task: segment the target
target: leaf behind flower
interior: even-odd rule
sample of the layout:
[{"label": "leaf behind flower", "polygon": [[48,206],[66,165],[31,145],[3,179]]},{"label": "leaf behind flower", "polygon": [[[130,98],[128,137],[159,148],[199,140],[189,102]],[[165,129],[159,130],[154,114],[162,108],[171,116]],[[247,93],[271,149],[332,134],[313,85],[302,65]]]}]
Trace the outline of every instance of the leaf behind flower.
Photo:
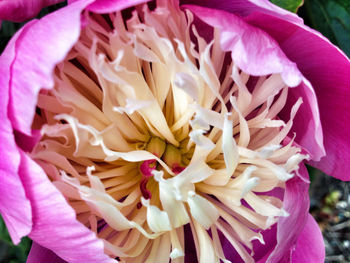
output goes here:
[{"label": "leaf behind flower", "polygon": [[319,31],[324,35],[331,41],[339,47],[350,57],[350,0],[306,0],[304,6],[300,10],[300,15],[305,18],[305,23]]},{"label": "leaf behind flower", "polygon": [[270,0],[271,2],[280,7],[292,12],[296,13],[299,7],[303,5],[304,1],[305,0]]}]

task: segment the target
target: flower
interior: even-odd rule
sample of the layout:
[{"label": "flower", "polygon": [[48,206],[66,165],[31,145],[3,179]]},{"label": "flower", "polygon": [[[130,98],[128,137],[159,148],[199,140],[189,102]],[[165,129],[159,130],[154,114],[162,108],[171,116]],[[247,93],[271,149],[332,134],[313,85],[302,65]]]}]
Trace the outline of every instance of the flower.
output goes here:
[{"label": "flower", "polygon": [[[77,0],[39,20],[28,23],[13,38],[0,59],[2,92],[1,117],[3,121],[1,132],[4,158],[1,162],[1,189],[4,194],[0,209],[14,242],[28,234],[35,242],[28,261],[43,262],[63,259],[69,262],[114,262],[113,258],[124,261],[153,262],[157,261],[202,262],[285,262],[322,262],[324,255],[321,235],[316,223],[308,213],[308,179],[304,162],[311,162],[333,176],[348,180],[342,171],[348,167],[349,155],[346,150],[350,143],[344,135],[349,131],[347,105],[350,63],[344,54],[316,32],[306,27],[299,18],[264,1],[180,1],[159,1],[148,4],[142,1]],[[321,251],[316,254],[304,249],[306,241]]]}]

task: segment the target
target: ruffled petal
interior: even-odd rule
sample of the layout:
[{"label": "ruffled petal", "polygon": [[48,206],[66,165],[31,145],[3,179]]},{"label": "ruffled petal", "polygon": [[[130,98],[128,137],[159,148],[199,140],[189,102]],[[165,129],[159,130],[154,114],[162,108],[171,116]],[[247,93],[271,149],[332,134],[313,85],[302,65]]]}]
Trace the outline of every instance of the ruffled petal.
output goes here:
[{"label": "ruffled petal", "polygon": [[275,262],[290,262],[290,252],[298,238],[299,235],[307,221],[309,206],[309,197],[308,192],[309,184],[305,182],[308,180],[308,173],[306,168],[302,163],[298,171],[298,175],[287,181],[283,203],[283,207],[290,215],[286,217],[281,217],[277,224],[277,244],[274,250],[270,255],[267,261],[272,263]]},{"label": "ruffled petal", "polygon": [[350,104],[348,103],[350,95],[350,61],[343,52],[331,43],[317,31],[311,29],[304,25],[293,24],[281,19],[260,13],[255,13],[244,19],[249,23],[261,28],[275,38],[286,55],[293,61],[297,63],[298,67],[306,78],[310,81],[315,91],[319,106],[321,121],[323,129],[326,156],[318,163],[313,162],[312,164],[326,173],[342,180],[350,181],[350,175],[343,172],[350,169],[350,141],[349,137],[350,129],[349,121],[350,117]]},{"label": "ruffled petal", "polygon": [[185,5],[184,7],[189,9],[204,22],[211,26],[219,29],[221,34],[220,38],[221,44],[221,48],[225,51],[231,51],[232,60],[236,63],[238,67],[248,74],[258,76],[280,73],[284,81],[288,86],[293,87],[299,85],[302,80],[302,75],[299,71],[295,63],[291,62],[284,54],[276,41],[267,34],[261,30],[244,22],[240,17],[228,12],[196,6]]},{"label": "ruffled petal", "polygon": [[22,22],[26,20],[30,19],[36,16],[42,8],[64,1],[62,0],[2,0],[0,3],[0,19],[12,21],[17,22]]},{"label": "ruffled petal", "polygon": [[43,263],[47,262],[52,263],[64,263],[67,261],[65,261],[57,256],[57,255],[50,250],[43,247],[34,242],[33,241],[30,252],[27,259],[26,263]]},{"label": "ruffled petal", "polygon": [[0,59],[0,115],[1,122],[0,129],[0,141],[1,145],[0,166],[0,212],[5,222],[13,242],[16,244],[20,242],[20,239],[31,231],[32,223],[32,216],[30,203],[26,196],[25,191],[20,178],[18,175],[18,168],[20,160],[20,156],[15,141],[11,124],[7,116],[7,109],[9,97],[8,90],[9,77],[6,73],[7,67],[6,65],[10,64],[15,54],[15,44],[17,37],[21,34],[21,30],[9,43],[6,49]]},{"label": "ruffled petal", "polygon": [[21,152],[21,162],[19,172],[26,190],[28,196],[31,201],[33,214],[33,227],[29,237],[34,241],[46,248],[51,250],[63,259],[69,262],[94,262],[111,263],[116,261],[104,254],[104,246],[102,240],[99,240],[94,233],[78,222],[74,210],[68,204],[63,196],[50,181],[39,165],[29,158],[25,153]]},{"label": "ruffled petal", "polygon": [[313,217],[309,213],[306,224],[299,236],[295,249],[292,253],[292,263],[307,263],[311,262],[316,263],[323,263],[325,258],[325,247],[323,239],[322,233],[317,223]]}]

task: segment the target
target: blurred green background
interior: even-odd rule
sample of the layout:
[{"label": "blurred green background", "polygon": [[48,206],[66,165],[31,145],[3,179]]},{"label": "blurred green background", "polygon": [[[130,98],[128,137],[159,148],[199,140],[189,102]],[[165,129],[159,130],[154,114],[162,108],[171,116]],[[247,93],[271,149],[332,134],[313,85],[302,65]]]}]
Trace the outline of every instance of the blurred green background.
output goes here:
[{"label": "blurred green background", "polygon": [[18,246],[13,245],[10,238],[3,220],[0,217],[0,262],[7,263],[22,263],[26,262],[26,257],[29,252],[31,244],[31,240],[28,238],[23,238],[21,242]]},{"label": "blurred green background", "polygon": [[[310,188],[311,212],[318,221],[323,232],[325,240],[327,257],[325,262],[350,262],[350,211],[349,184],[326,176],[316,169],[308,167],[312,183]],[[284,0],[269,0],[272,2],[284,8],[297,13],[304,18],[305,23],[319,31],[350,56],[350,0],[304,0]],[[0,216],[0,263],[25,263],[32,241],[28,238],[23,238],[20,244],[16,246],[12,244],[4,223]],[[12,23],[4,20],[0,32],[0,52],[2,52],[8,42],[13,35],[24,23]],[[43,9],[38,16],[39,18],[65,5],[65,3]]]}]

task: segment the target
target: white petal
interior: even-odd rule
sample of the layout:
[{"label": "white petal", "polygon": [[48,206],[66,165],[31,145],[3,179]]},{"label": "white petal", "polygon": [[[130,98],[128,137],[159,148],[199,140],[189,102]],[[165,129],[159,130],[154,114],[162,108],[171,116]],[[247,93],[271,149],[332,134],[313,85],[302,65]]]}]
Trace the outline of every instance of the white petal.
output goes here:
[{"label": "white petal", "polygon": [[205,131],[201,129],[197,129],[190,132],[189,135],[192,141],[196,143],[195,144],[207,150],[210,150],[214,148],[215,146],[215,145],[210,139],[203,135],[203,134]]},{"label": "white petal", "polygon": [[226,115],[224,120],[223,131],[223,135],[222,146],[224,157],[226,167],[228,178],[229,179],[232,175],[238,164],[239,158],[238,150],[237,147],[235,139],[233,137],[233,125],[232,121],[229,120],[227,115]]},{"label": "white petal", "polygon": [[93,176],[91,172],[95,170],[95,168],[94,166],[90,166],[85,170],[87,170],[86,173],[88,175],[91,186],[91,188],[104,193],[105,192],[105,188],[103,184],[100,179],[96,176]]},{"label": "white petal", "polygon": [[177,200],[175,192],[176,191],[172,184],[167,180],[162,179],[162,172],[154,172],[154,178],[159,184],[159,197],[162,204],[163,208],[167,213],[170,221],[173,228],[179,227],[188,223],[190,219],[189,218],[185,207],[183,202]]},{"label": "white petal", "polygon": [[197,84],[195,80],[191,75],[184,72],[178,72],[180,73],[176,73],[174,83],[177,87],[181,89],[185,92],[191,97],[192,97],[194,101],[198,101],[199,99]]},{"label": "white petal", "polygon": [[165,211],[161,211],[158,207],[149,204],[149,200],[145,200],[142,196],[141,201],[143,205],[147,207],[147,221],[148,225],[153,232],[157,232],[170,231],[171,227],[168,215]]},{"label": "white petal", "polygon": [[299,163],[305,159],[309,159],[310,158],[309,155],[305,155],[301,154],[298,153],[298,154],[293,155],[288,159],[286,164],[284,166],[286,170],[286,171],[291,172],[299,169]]},{"label": "white petal", "polygon": [[267,159],[265,158],[269,158],[272,154],[273,155],[274,152],[282,147],[281,145],[267,145],[269,146],[265,146],[260,150],[258,155],[262,158]]},{"label": "white petal", "polygon": [[189,192],[188,195],[187,201],[190,208],[191,215],[192,215],[197,222],[201,224],[204,228],[208,230],[213,223],[219,218],[219,214],[215,206],[210,202],[206,199],[198,195],[193,192]]},{"label": "white petal", "polygon": [[130,115],[139,110],[140,109],[145,108],[149,106],[154,102],[150,101],[145,101],[129,98],[127,98],[126,100],[126,104],[124,107],[118,106],[120,107],[113,107],[113,110],[122,114],[122,113],[126,113]]}]

